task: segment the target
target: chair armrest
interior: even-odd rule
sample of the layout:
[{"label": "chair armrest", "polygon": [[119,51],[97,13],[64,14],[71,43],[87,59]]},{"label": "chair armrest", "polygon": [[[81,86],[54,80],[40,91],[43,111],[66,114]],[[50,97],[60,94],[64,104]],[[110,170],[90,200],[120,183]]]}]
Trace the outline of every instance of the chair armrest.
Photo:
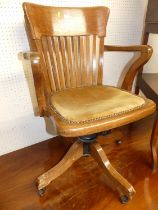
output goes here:
[{"label": "chair armrest", "polygon": [[21,57],[25,60],[29,60],[31,62],[32,70],[34,81],[35,89],[38,105],[38,115],[42,116],[46,116],[45,111],[46,104],[45,100],[44,81],[43,83],[44,79],[43,74],[40,67],[40,58],[37,52],[35,51],[28,51],[26,52],[22,52],[20,53]]},{"label": "chair armrest", "polygon": [[146,64],[150,58],[153,52],[152,47],[148,45],[129,46],[115,46],[105,45],[104,47],[104,51],[114,51],[131,52],[140,52],[140,56],[135,60],[129,68],[124,78],[121,88],[125,89],[126,90],[131,91],[134,79],[138,72],[141,71],[142,68],[144,64]]},{"label": "chair armrest", "polygon": [[30,60],[32,63],[37,64],[39,63],[40,59],[40,58],[37,52],[31,51],[27,51],[29,52],[23,52],[22,54],[24,59],[26,60]]}]

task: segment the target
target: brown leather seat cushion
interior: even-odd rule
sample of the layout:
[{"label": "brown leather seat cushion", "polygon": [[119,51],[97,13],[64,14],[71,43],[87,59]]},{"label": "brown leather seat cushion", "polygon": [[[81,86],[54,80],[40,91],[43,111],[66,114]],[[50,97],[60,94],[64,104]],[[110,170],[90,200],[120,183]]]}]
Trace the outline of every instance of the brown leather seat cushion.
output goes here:
[{"label": "brown leather seat cushion", "polygon": [[84,87],[67,89],[53,93],[51,97],[51,108],[57,113],[59,117],[66,121],[70,123],[79,123],[97,120],[112,117],[141,108],[145,104],[145,100],[140,97],[118,88],[107,86],[92,86],[90,87]]}]

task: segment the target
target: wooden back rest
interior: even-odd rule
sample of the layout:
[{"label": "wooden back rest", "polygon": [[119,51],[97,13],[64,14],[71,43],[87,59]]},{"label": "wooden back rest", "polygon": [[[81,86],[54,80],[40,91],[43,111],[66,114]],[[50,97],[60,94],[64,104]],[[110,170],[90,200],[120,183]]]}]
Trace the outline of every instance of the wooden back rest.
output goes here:
[{"label": "wooden back rest", "polygon": [[109,9],[105,7],[91,7],[81,8],[55,7],[45,6],[27,3],[23,3],[25,18],[29,25],[32,38],[35,42],[36,47],[40,57],[41,67],[44,76],[46,93],[50,94],[54,91],[58,91],[67,88],[102,84],[103,61],[104,43],[104,38],[106,34],[106,29],[109,13]]}]

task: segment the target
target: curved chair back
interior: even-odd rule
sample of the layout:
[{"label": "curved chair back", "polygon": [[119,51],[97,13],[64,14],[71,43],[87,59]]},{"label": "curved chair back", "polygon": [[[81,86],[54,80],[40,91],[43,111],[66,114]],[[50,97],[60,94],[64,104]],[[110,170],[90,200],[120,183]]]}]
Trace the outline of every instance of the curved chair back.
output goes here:
[{"label": "curved chair back", "polygon": [[45,81],[46,92],[50,93],[53,91],[57,91],[68,88],[102,84],[103,60],[104,44],[104,38],[106,34],[106,26],[109,14],[109,9],[105,7],[74,8],[60,7],[55,7],[36,5],[37,4],[24,3],[23,5],[25,16],[30,26],[32,37],[35,41],[36,47],[40,57],[41,66]]}]

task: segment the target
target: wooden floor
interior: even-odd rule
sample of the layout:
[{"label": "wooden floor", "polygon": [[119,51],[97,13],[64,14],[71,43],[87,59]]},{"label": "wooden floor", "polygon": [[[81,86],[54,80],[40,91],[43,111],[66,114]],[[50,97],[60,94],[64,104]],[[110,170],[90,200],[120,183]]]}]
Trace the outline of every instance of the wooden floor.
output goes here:
[{"label": "wooden floor", "polygon": [[[138,123],[136,123],[130,127],[130,131],[123,127],[123,135],[119,131],[115,131],[107,136],[106,137],[100,136],[99,140],[113,165],[134,187],[136,191],[136,194],[132,201],[127,204],[120,204],[117,193],[112,191],[106,184],[104,174],[95,161],[90,157],[83,157],[72,166],[67,172],[50,184],[44,197],[40,198],[37,193],[36,188],[35,181],[37,177],[57,163],[63,156],[72,143],[73,139],[63,139],[58,137],[53,140],[49,140],[21,150],[0,157],[0,210],[83,210],[154,210],[158,210],[158,173],[153,173],[150,167],[150,162],[149,139],[152,121],[149,117],[147,120],[143,120]],[[122,144],[119,146],[114,143],[116,138],[122,138]]]}]

